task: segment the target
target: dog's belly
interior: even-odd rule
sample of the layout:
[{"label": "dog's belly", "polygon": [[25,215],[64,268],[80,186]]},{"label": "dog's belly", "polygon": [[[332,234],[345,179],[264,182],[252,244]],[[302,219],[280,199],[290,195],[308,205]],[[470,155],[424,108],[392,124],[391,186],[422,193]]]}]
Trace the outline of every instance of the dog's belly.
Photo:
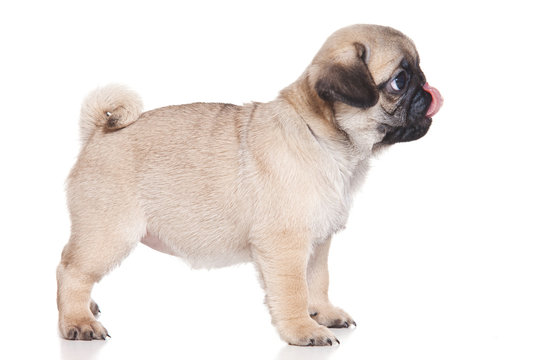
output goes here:
[{"label": "dog's belly", "polygon": [[157,251],[182,258],[194,268],[218,268],[251,261],[251,253],[248,246],[240,247],[221,246],[210,249],[201,248],[197,241],[183,241],[179,244],[180,238],[172,241],[163,241],[156,235],[148,234],[140,240],[142,243]]},{"label": "dog's belly", "polygon": [[146,236],[141,239],[141,243],[145,244],[151,248],[160,252],[175,256],[176,255],[173,249],[159,239],[157,236],[148,234]]}]

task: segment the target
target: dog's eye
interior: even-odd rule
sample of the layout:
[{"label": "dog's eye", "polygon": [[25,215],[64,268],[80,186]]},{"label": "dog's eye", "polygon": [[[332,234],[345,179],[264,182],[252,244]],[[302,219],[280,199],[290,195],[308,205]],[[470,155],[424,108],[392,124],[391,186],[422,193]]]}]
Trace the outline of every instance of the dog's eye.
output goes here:
[{"label": "dog's eye", "polygon": [[390,85],[391,89],[396,92],[400,92],[405,88],[407,81],[407,75],[405,71],[401,71],[401,72],[397,74],[391,82]]}]

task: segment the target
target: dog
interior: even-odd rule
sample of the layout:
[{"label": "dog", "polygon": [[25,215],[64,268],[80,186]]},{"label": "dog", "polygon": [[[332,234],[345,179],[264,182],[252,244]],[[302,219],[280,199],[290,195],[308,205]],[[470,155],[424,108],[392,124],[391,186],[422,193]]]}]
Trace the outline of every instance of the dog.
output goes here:
[{"label": "dog", "polygon": [[118,264],[141,242],[155,249],[184,259],[194,267],[219,267],[242,262],[253,262],[259,274],[272,320],[281,338],[291,345],[332,345],[340,342],[328,328],[357,326],[352,317],[329,301],[327,258],[333,234],[344,228],[355,192],[363,182],[372,156],[393,143],[417,140],[426,134],[443,100],[438,90],[428,85],[419,65],[418,53],[412,41],[396,29],[375,25],[354,25],[337,31],[329,37],[306,70],[294,83],[282,90],[276,99],[267,103],[254,102],[241,106],[218,103],[199,103],[161,108],[142,113],[142,101],[134,92],[120,85],[110,85],[92,92],[83,103],[80,120],[82,145],[78,159],[67,180],[67,198],[72,226],[70,240],[64,248],[57,270],[59,323],[60,334],[66,339],[79,340],[107,339],[109,332],[95,319],[100,309],[90,296],[93,285]]}]

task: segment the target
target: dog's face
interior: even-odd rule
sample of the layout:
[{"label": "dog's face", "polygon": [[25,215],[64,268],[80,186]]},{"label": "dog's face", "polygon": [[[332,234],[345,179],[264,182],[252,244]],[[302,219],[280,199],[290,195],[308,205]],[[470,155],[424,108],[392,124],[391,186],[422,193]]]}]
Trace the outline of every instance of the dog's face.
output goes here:
[{"label": "dog's face", "polygon": [[323,46],[308,69],[308,77],[318,96],[332,108],[335,118],[336,126],[347,134],[357,145],[371,149],[375,146],[416,140],[425,135],[431,124],[431,118],[440,108],[442,100],[437,90],[427,85],[424,75],[419,66],[419,57],[415,47],[411,40],[401,33],[391,28],[371,25],[355,25],[338,31],[331,36]]}]

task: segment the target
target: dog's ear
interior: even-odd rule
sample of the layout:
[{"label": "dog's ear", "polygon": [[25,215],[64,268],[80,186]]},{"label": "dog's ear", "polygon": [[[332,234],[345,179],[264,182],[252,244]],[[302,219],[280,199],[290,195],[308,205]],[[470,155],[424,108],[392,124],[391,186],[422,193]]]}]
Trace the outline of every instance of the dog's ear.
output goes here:
[{"label": "dog's ear", "polygon": [[357,56],[351,65],[333,64],[328,64],[322,71],[319,78],[315,84],[315,88],[318,94],[323,100],[331,102],[339,101],[352,106],[362,108],[368,108],[373,106],[378,102],[379,96],[377,87],[366,64],[366,49],[364,45],[357,43],[355,45]]}]

